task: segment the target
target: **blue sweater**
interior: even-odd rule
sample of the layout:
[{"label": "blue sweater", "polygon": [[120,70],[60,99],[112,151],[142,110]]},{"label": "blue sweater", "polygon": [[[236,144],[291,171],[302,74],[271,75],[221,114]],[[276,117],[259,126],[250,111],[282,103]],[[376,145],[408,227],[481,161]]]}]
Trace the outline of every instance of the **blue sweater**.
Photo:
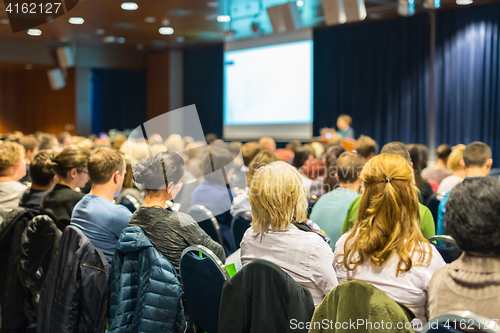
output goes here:
[{"label": "blue sweater", "polygon": [[132,214],[125,206],[114,204],[105,198],[90,194],[86,194],[74,207],[71,219],[71,224],[79,228],[87,236],[94,246],[102,251],[109,263],[111,263],[114,252],[115,254],[118,239],[123,229],[127,227]]}]

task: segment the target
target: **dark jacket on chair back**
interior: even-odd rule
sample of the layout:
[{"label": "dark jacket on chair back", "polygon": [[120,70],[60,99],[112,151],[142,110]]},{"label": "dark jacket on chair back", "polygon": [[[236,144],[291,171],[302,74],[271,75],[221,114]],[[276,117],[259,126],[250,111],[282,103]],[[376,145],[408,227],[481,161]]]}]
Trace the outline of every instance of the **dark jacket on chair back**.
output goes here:
[{"label": "dark jacket on chair back", "polygon": [[33,218],[29,223],[22,235],[21,244],[21,249],[19,257],[18,273],[22,283],[27,290],[26,299],[27,304],[25,310],[26,314],[30,320],[35,318],[41,290],[43,282],[58,248],[62,233],[57,227],[52,219],[46,215],[41,215]]},{"label": "dark jacket on chair back", "polygon": [[26,291],[19,278],[17,272],[18,257],[21,249],[21,240],[22,234],[29,222],[34,217],[34,213],[25,208],[17,207],[8,214],[5,219],[0,225],[0,304],[1,312],[0,316],[2,323],[2,329],[11,329],[13,330],[27,328],[28,321],[24,313],[24,308]]},{"label": "dark jacket on chair back", "polygon": [[105,329],[108,294],[109,272],[109,264],[103,253],[94,247],[85,235],[76,227],[68,225],[62,235],[59,248],[46,276],[41,290],[40,303],[44,305],[38,307],[37,317],[37,333],[73,332],[90,333],[102,333]]},{"label": "dark jacket on chair back", "polygon": [[134,226],[123,229],[118,243],[117,250],[113,258],[113,266],[110,303],[111,321],[110,333],[147,332],[162,332],[183,333],[187,328],[181,299],[182,290],[178,280],[176,271],[172,264],[157,250],[153,246],[140,227]]},{"label": "dark jacket on chair back", "polygon": [[252,333],[271,332],[275,333],[282,332],[308,332],[305,328],[292,330],[294,322],[308,323],[314,313],[314,304],[311,294],[308,289],[300,285],[289,275],[275,265],[265,260],[256,260],[241,268],[243,269],[225,283],[223,287],[219,320],[219,333]]}]

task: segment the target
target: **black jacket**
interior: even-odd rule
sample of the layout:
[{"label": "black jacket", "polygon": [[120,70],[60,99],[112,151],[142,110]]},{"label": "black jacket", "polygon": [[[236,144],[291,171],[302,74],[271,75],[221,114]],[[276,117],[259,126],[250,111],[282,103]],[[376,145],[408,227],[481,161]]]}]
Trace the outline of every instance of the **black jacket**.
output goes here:
[{"label": "black jacket", "polygon": [[73,332],[90,333],[101,333],[105,330],[110,270],[108,262],[101,250],[95,248],[86,236],[76,227],[69,225],[62,234],[59,248],[46,276],[41,290],[40,303],[44,305],[38,307],[37,318],[37,333]]},{"label": "black jacket", "polygon": [[40,208],[40,213],[50,216],[54,221],[59,229],[63,231],[66,226],[70,224],[71,219],[71,215],[75,205],[82,199],[85,194],[73,190],[68,186],[60,184],[56,184],[53,188],[49,190],[44,194]]},{"label": "black jacket", "polygon": [[48,191],[44,190],[36,190],[30,188],[30,189],[26,190],[20,200],[19,205],[20,207],[24,207],[29,209],[36,213],[37,214],[39,214],[40,208],[40,207],[44,194]]},{"label": "black jacket", "polygon": [[52,219],[46,215],[41,215],[33,218],[29,223],[22,235],[19,259],[18,271],[21,282],[27,290],[26,295],[26,305],[25,309],[26,315],[30,320],[35,320],[37,306],[39,301],[41,288],[46,275],[49,269],[49,266],[57,251],[62,233],[57,227]]},{"label": "black jacket", "polygon": [[17,274],[17,261],[21,246],[21,236],[29,221],[34,217],[34,213],[24,208],[18,207],[9,213],[4,221],[0,225],[0,303],[1,309],[2,329],[22,330],[27,327],[28,321],[24,314],[25,290]]},{"label": "black jacket", "polygon": [[256,260],[241,268],[243,269],[225,283],[223,287],[219,319],[219,333],[252,333],[271,332],[275,333],[284,332],[307,332],[307,329],[292,329],[294,321],[306,323],[311,320],[314,310],[314,305],[312,297],[308,289],[300,285],[290,276],[275,265],[265,260]]}]

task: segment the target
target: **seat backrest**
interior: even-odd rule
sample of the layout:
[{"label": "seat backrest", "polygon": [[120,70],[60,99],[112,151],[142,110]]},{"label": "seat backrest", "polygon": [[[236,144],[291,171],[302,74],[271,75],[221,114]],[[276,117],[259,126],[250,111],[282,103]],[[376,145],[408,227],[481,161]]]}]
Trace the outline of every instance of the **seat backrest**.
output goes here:
[{"label": "seat backrest", "polygon": [[[370,284],[359,281],[347,281],[340,284],[329,293],[315,310],[311,323],[313,329],[309,330],[309,333],[321,332],[322,324],[325,319],[334,323],[354,322],[356,323],[363,322],[362,327],[357,326],[349,328],[362,332],[400,332],[405,331],[412,332],[410,323],[415,316],[409,309],[401,306],[382,291]],[[347,332],[346,328],[334,326],[327,332]],[[378,322],[379,327],[375,327],[365,326],[364,323],[370,323],[375,326]],[[396,331],[397,325],[403,325]],[[379,325],[385,321],[386,326]]]},{"label": "seat backrest", "polygon": [[273,263],[263,260],[255,260],[245,266],[223,285],[219,322],[219,333],[234,333],[247,332],[251,333],[270,332],[307,332],[305,325],[300,329],[295,329],[292,324],[293,320],[304,323],[309,322],[314,311],[314,303],[310,291],[296,282],[293,278]]},{"label": "seat backrest", "polygon": [[432,215],[435,222],[435,228],[436,228],[435,232],[437,232],[437,228],[438,212],[440,200],[438,198],[436,194],[434,194],[427,200],[426,205],[427,207],[430,211]]},{"label": "seat backrest", "polygon": [[188,208],[187,214],[191,216],[199,225],[212,239],[220,244],[223,244],[222,237],[219,225],[216,218],[214,216],[205,206],[201,205],[195,205]]},{"label": "seat backrest", "polygon": [[433,332],[452,333],[480,332],[489,333],[500,333],[500,327],[497,319],[491,319],[479,316],[469,311],[453,311],[449,313],[432,319],[422,328],[421,333]]},{"label": "seat backrest", "polygon": [[183,252],[180,261],[180,274],[186,299],[189,315],[192,323],[207,333],[218,333],[218,328],[219,311],[222,289],[225,281],[229,279],[229,275],[223,264],[214,253],[205,247],[200,245],[187,247]]},{"label": "seat backrest", "polygon": [[460,257],[463,251],[457,246],[455,240],[451,236],[447,235],[435,235],[427,240],[433,244],[441,255],[446,263],[450,263],[454,261]]},{"label": "seat backrest", "polygon": [[250,211],[243,211],[245,212],[240,212],[236,214],[233,218],[231,222],[231,234],[233,238],[234,244],[236,248],[240,248],[240,244],[244,234],[249,227],[252,220],[252,215]]}]

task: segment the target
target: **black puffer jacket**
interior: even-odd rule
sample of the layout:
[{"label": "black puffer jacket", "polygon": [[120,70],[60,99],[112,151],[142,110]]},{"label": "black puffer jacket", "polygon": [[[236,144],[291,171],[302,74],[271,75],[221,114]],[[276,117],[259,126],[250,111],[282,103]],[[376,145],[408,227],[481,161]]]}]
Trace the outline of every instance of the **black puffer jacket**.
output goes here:
[{"label": "black puffer jacket", "polygon": [[18,207],[11,211],[0,225],[0,298],[2,330],[6,329],[15,330],[21,330],[27,327],[28,321],[24,314],[25,290],[17,274],[17,259],[20,252],[21,236],[29,221],[34,217],[34,213],[25,208]]},{"label": "black puffer jacket", "polygon": [[26,289],[26,303],[25,312],[30,321],[34,321],[40,296],[42,285],[49,268],[49,266],[57,251],[62,233],[57,227],[52,219],[47,215],[41,215],[33,218],[29,223],[22,235],[18,269],[19,276],[23,285]]},{"label": "black puffer jacket", "polygon": [[41,290],[40,303],[44,305],[37,308],[37,333],[73,332],[98,333],[104,332],[105,326],[110,270],[108,262],[101,250],[95,248],[86,236],[76,227],[69,225],[62,234],[59,248],[46,276]]}]

